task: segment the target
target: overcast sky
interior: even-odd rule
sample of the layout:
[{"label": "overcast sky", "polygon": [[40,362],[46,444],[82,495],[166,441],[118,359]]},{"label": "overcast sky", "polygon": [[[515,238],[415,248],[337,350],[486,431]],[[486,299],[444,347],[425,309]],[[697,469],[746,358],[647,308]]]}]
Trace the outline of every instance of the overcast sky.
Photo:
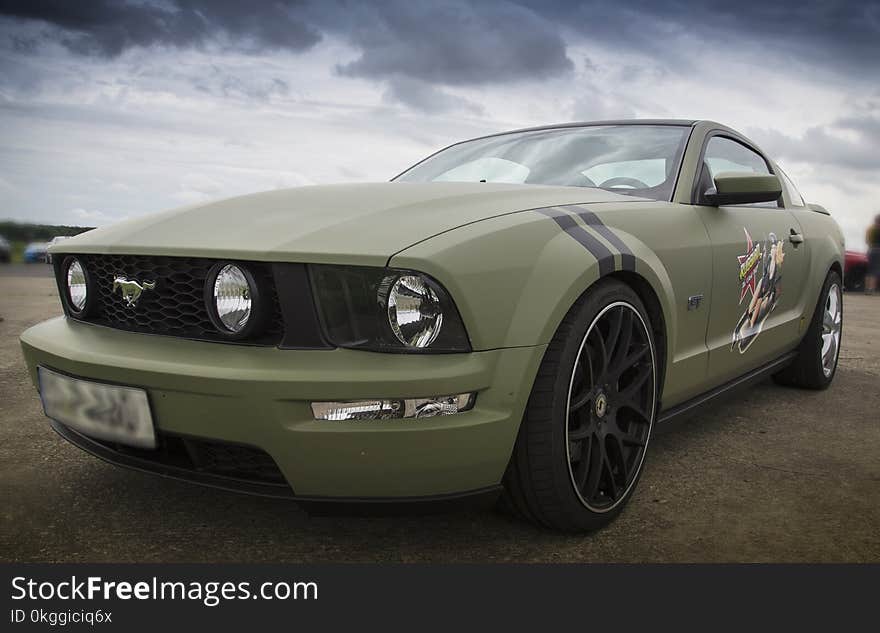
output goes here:
[{"label": "overcast sky", "polygon": [[432,151],[460,139],[511,128],[562,121],[636,117],[709,118],[736,127],[765,148],[791,176],[807,200],[827,206],[845,229],[849,247],[864,247],[864,227],[880,209],[880,3],[746,0],[707,2],[617,0],[613,2],[521,1],[333,1],[144,0],[134,1],[0,0],[0,217],[31,221],[96,225],[192,202],[268,189],[318,183],[386,180]]}]

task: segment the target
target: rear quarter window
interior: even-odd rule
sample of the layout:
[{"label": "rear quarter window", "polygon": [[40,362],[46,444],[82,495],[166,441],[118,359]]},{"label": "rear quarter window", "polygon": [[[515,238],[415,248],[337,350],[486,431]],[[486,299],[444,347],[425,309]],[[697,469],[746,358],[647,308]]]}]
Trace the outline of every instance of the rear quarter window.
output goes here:
[{"label": "rear quarter window", "polygon": [[781,179],[791,205],[795,207],[802,207],[806,206],[803,198],[787,174],[780,169],[778,169]]}]

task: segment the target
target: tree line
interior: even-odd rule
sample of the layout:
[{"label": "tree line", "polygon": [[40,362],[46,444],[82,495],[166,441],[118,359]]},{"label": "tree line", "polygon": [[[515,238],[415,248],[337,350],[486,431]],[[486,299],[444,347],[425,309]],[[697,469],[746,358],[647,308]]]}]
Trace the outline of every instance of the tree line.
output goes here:
[{"label": "tree line", "polygon": [[89,230],[95,227],[85,227],[62,225],[55,225],[22,223],[11,221],[0,221],[0,235],[11,242],[48,241],[57,236],[74,236]]}]

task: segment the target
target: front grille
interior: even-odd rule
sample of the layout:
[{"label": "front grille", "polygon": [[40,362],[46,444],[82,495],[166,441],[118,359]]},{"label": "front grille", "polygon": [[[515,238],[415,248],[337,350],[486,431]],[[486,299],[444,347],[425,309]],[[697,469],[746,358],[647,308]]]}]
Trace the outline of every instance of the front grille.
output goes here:
[{"label": "front grille", "polygon": [[[219,333],[211,322],[205,303],[205,284],[209,271],[218,260],[201,258],[127,255],[79,255],[79,259],[90,274],[97,291],[97,302],[87,317],[87,321],[123,330],[174,336],[193,339],[223,341],[228,340]],[[283,321],[270,265],[249,262],[247,266],[255,276],[266,278],[266,287],[270,290],[268,300],[270,313],[267,326],[248,343],[275,345],[281,341],[284,331]],[[113,281],[118,274],[141,282],[156,281],[156,287],[142,294],[135,307],[129,307],[119,292],[113,293]]]}]

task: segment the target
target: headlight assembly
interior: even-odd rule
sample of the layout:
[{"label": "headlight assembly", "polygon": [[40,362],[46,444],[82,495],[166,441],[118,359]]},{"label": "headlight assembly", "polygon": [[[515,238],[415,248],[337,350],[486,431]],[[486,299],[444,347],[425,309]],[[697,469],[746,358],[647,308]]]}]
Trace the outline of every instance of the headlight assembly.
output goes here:
[{"label": "headlight assembly", "polygon": [[398,340],[407,347],[428,348],[440,334],[443,322],[443,310],[436,292],[426,282],[424,278],[418,275],[405,275],[398,278],[392,286],[387,299],[387,311],[389,324]]},{"label": "headlight assembly", "polygon": [[391,352],[463,352],[471,349],[462,321],[455,305],[447,292],[437,281],[425,274],[402,269],[316,265],[310,267],[312,285],[322,323],[329,341],[336,346]]}]

